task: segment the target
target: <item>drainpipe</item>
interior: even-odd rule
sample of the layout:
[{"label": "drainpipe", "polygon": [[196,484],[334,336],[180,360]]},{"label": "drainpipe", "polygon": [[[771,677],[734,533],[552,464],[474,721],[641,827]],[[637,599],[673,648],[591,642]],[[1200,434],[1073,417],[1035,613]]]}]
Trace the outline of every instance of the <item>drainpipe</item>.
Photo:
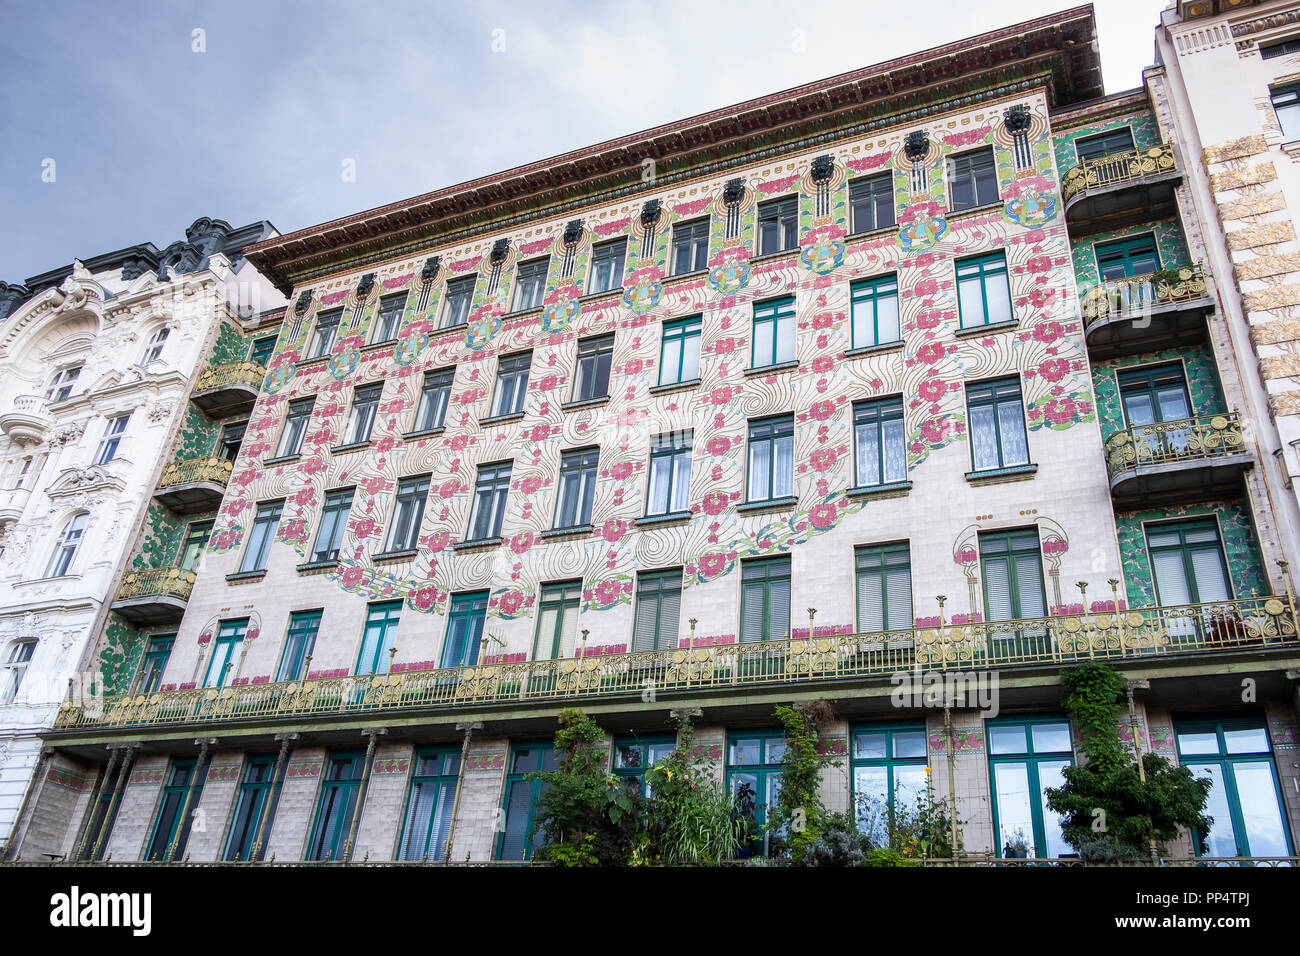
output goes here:
[{"label": "drainpipe", "polygon": [[352,818],[349,835],[344,848],[343,863],[351,862],[353,848],[360,818],[362,813],[374,756],[374,751],[378,737],[387,733],[386,727],[363,731],[364,735],[369,736],[362,778],[355,811]]},{"label": "drainpipe", "polygon": [[[1126,695],[1130,726],[1133,737],[1140,782],[1145,785],[1146,779],[1140,733],[1140,728],[1135,706],[1135,690],[1139,689],[1146,690],[1150,688],[1149,680],[1129,680],[1126,684]],[[1158,865],[1158,853],[1155,839],[1153,833],[1149,838],[1149,852],[1152,865]]]},{"label": "drainpipe", "polygon": [[104,816],[91,856],[92,860],[97,859],[102,851],[104,841],[108,834],[109,824],[114,818],[130,776],[131,767],[140,743],[131,743],[119,749],[126,750],[122,766],[119,772],[109,806]]},{"label": "drainpipe", "polygon": [[292,742],[297,740],[299,735],[295,733],[276,734],[274,738],[282,743],[272,777],[272,786],[269,792],[256,838],[250,852],[250,862],[258,862],[273,807],[278,806],[278,799],[284,783],[283,775],[288,753]]},{"label": "drainpipe", "polygon": [[200,746],[199,754],[194,766],[193,773],[178,820],[175,834],[168,847],[163,861],[167,863],[172,862],[182,833],[187,825],[189,810],[205,764],[207,759],[210,746],[217,743],[216,738],[207,738],[194,741]]},{"label": "drainpipe", "polygon": [[46,766],[55,751],[51,748],[42,747],[30,782],[24,793],[24,798],[14,819],[12,830],[6,843],[0,847],[0,863],[8,860],[11,856],[16,854],[19,830],[33,794],[41,785]]},{"label": "drainpipe", "polygon": [[455,729],[464,731],[464,735],[456,787],[453,802],[450,825],[445,847],[443,862],[444,866],[450,861],[459,805],[470,746],[472,733],[476,730],[482,730],[483,726],[482,722],[458,722]]}]

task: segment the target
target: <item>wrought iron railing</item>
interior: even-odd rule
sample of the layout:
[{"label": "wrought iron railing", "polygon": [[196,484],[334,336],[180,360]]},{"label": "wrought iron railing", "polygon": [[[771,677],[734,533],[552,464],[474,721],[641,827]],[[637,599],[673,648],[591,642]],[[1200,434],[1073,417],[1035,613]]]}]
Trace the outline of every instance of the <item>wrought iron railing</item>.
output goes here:
[{"label": "wrought iron railing", "polygon": [[204,368],[199,375],[194,390],[200,392],[222,387],[235,386],[247,386],[255,391],[259,390],[266,373],[266,368],[257,362],[243,361]]},{"label": "wrought iron railing", "polygon": [[125,576],[117,594],[117,601],[133,600],[144,597],[168,597],[188,601],[196,577],[195,572],[179,568],[164,568],[132,571]]},{"label": "wrought iron railing", "polygon": [[202,457],[171,462],[165,467],[156,487],[160,490],[175,486],[205,482],[217,484],[224,488],[228,482],[233,466],[231,461],[218,457]]},{"label": "wrought iron railing", "polygon": [[[176,860],[169,862],[125,860],[79,861],[64,860],[6,861],[0,867],[19,868],[40,868],[74,866],[80,868],[220,868],[224,869],[265,868],[527,868],[553,866],[550,862],[518,860],[453,860],[444,862],[441,858],[414,860],[380,860],[367,858],[354,860],[309,861],[269,859],[262,861]],[[1039,866],[1075,868],[1218,867],[1300,867],[1300,856],[1260,857],[1159,857],[1155,864],[1148,858],[1111,862],[1092,862],[1073,857],[1005,859],[977,856],[955,858],[921,858],[905,860],[903,866],[954,867],[989,867],[1012,868]],[[746,860],[722,860],[717,866],[744,866]],[[767,866],[793,865],[778,859],[765,861]]]},{"label": "wrought iron railing", "polygon": [[1085,160],[1067,170],[1062,177],[1062,200],[1067,203],[1075,196],[1095,188],[1137,181],[1149,176],[1177,171],[1177,158],[1172,144],[1162,144],[1158,146]]},{"label": "wrought iron railing", "polygon": [[536,660],[379,675],[353,676],[208,689],[196,688],[68,702],[55,720],[57,729],[203,723],[269,718],[358,714],[399,710],[638,696],[652,688],[656,694],[685,693],[882,676],[913,670],[963,671],[1033,664],[1056,664],[1098,659],[1135,659],[1246,648],[1300,645],[1292,601],[1272,597],[1228,602],[1020,620],[638,652],[558,660]]},{"label": "wrought iron railing", "polygon": [[1109,475],[1113,478],[1120,473],[1140,466],[1171,463],[1246,452],[1240,417],[1234,412],[1219,415],[1185,419],[1131,427],[1115,432],[1106,440],[1105,451]]},{"label": "wrought iron railing", "polygon": [[1080,297],[1081,314],[1086,324],[1119,316],[1139,316],[1152,308],[1203,299],[1208,296],[1208,284],[1200,264],[1189,264],[1158,272],[1105,281],[1086,290]]}]

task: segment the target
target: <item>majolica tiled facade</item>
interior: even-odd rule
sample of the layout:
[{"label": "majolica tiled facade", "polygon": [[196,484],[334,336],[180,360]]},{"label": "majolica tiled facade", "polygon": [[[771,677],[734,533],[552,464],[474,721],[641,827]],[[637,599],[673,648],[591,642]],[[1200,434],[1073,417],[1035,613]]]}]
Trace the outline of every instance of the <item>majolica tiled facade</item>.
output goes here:
[{"label": "majolica tiled facade", "polygon": [[[1156,77],[1142,91],[1101,99],[1086,7],[505,174],[513,199],[490,198],[486,180],[264,243],[249,254],[291,301],[157,691],[65,707],[20,852],[116,859],[517,859],[528,856],[527,815],[559,706],[582,705],[608,730],[615,772],[672,744],[671,710],[698,709],[696,743],[728,787],[765,782],[780,758],[775,703],[830,697],[841,718],[824,745],[844,758],[825,780],[830,805],[855,806],[874,786],[873,734],[899,741],[898,772],[956,800],[965,852],[1000,854],[1018,829],[1044,857],[1069,851],[1015,775],[1047,786],[1078,745],[1059,709],[1059,669],[1102,655],[1151,688],[1137,699],[1145,749],[1185,758],[1201,725],[1261,728],[1278,826],[1234,835],[1248,855],[1288,855],[1299,811],[1280,750],[1296,746],[1295,709],[1281,674],[1298,661],[1294,608],[1237,368],[1222,352],[1214,277],[1199,269],[1201,239]],[[894,705],[899,672],[996,674],[1000,713]],[[97,653],[125,676],[142,667],[107,634]],[[700,147],[729,123],[746,126],[751,144]],[[1128,129],[1128,147],[1096,151],[1097,136]],[[621,179],[599,169],[612,152],[631,164]],[[1242,707],[1241,677],[1256,678],[1261,694]],[[204,829],[177,825],[200,808]],[[640,158],[666,149],[643,175]]]}]

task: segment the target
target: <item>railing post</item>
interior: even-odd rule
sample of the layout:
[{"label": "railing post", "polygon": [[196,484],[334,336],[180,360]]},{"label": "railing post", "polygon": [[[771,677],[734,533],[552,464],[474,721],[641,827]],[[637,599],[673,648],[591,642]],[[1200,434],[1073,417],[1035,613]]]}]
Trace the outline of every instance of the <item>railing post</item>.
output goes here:
[{"label": "railing post", "polygon": [[122,766],[119,771],[113,794],[99,830],[95,844],[90,858],[95,859],[100,855],[110,822],[112,821],[129,779],[130,770],[136,753],[140,746],[137,742],[124,746],[125,753]]},{"label": "railing post", "polygon": [[1088,582],[1082,580],[1075,583],[1076,587],[1080,590],[1081,594],[1082,611],[1081,615],[1088,642],[1089,659],[1093,659],[1094,655],[1094,648],[1092,638],[1090,618],[1088,614],[1088,608],[1086,594]]},{"label": "railing post", "polygon": [[258,863],[273,809],[278,805],[279,792],[283,789],[285,765],[291,744],[299,738],[297,733],[276,734],[275,739],[280,740],[281,746],[273,773],[271,788],[268,792],[255,840],[250,853],[250,862]]},{"label": "railing post", "polygon": [[[946,670],[948,661],[948,644],[946,632],[946,624],[944,607],[947,599],[946,595],[940,594],[935,597],[939,607],[939,635],[940,657],[940,670]],[[915,642],[913,650],[915,661]],[[986,649],[986,664],[987,662],[987,647]]]},{"label": "railing post", "polygon": [[463,730],[464,734],[456,787],[454,795],[449,828],[445,846],[443,861],[444,866],[450,862],[453,842],[466,765],[470,747],[473,730],[481,730],[484,725],[480,722],[457,722],[456,729]]},{"label": "railing post", "polygon": [[195,741],[200,745],[200,751],[193,768],[192,775],[180,813],[177,820],[176,831],[168,846],[163,862],[168,863],[172,862],[182,833],[187,831],[189,809],[194,797],[196,787],[206,764],[210,746],[217,743],[216,738],[203,738]]},{"label": "railing post", "polygon": [[1127,644],[1125,636],[1123,619],[1120,614],[1118,592],[1119,579],[1111,578],[1107,580],[1112,592],[1112,604],[1114,623],[1116,628],[1121,657],[1126,656]]},{"label": "railing post", "polygon": [[[805,647],[805,654],[807,667],[806,676],[810,681],[813,676],[813,650],[814,620],[816,612],[814,607],[807,608],[809,619],[809,626],[807,640]],[[793,641],[791,641],[791,652],[793,649]]]},{"label": "railing post", "polygon": [[1286,592],[1288,607],[1290,611],[1292,628],[1300,635],[1300,624],[1297,620],[1294,590],[1289,570],[1289,561],[1285,559],[1279,559],[1277,563],[1282,573],[1284,586]]},{"label": "railing post", "polygon": [[344,864],[350,863],[356,835],[361,815],[364,809],[364,803],[373,761],[377,737],[387,733],[386,727],[362,731],[369,739],[366,752],[364,768],[355,810],[352,819],[348,837],[345,846],[342,860]]},{"label": "railing post", "polygon": [[99,801],[104,788],[112,779],[118,761],[121,756],[121,748],[117,746],[109,746],[109,759],[102,776],[93,790],[89,807],[89,813],[84,822],[72,858],[75,862],[80,860],[90,828],[93,824]]}]

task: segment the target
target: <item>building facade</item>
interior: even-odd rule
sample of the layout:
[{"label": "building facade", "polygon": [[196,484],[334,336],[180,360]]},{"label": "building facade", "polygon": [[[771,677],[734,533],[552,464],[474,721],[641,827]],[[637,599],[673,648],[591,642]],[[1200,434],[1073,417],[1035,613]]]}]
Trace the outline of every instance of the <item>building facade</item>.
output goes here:
[{"label": "building facade", "polygon": [[[1077,756],[1077,736],[1060,710],[1060,670],[1085,659],[1109,658],[1138,686],[1129,740],[1216,777],[1213,855],[1289,856],[1300,809],[1295,793],[1296,694],[1285,673],[1300,662],[1285,545],[1246,381],[1228,349],[1220,296],[1159,71],[1139,91],[1103,98],[1091,8],[1082,7],[257,244],[246,253],[291,301],[192,590],[165,656],[134,655],[132,687],[101,702],[68,701],[47,741],[48,771],[31,807],[19,855],[124,860],[526,860],[537,770],[552,768],[556,709],[580,705],[609,732],[611,770],[631,774],[675,745],[673,710],[695,711],[696,745],[725,786],[772,798],[783,752],[775,705],[826,697],[839,714],[823,745],[841,758],[824,782],[827,804],[842,809],[929,789],[955,803],[964,853],[1003,855],[1023,836],[1034,857],[1070,853],[1041,796]],[[937,709],[906,690],[935,675],[983,680],[996,697]],[[89,660],[118,654],[105,637]]]}]

